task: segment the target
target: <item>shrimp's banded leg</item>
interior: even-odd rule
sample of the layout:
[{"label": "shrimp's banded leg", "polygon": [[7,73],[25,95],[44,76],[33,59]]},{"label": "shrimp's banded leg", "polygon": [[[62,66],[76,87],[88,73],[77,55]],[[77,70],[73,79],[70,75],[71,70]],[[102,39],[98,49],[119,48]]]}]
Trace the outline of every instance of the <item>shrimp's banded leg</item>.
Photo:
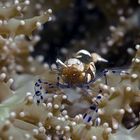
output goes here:
[{"label": "shrimp's banded leg", "polygon": [[44,101],[43,95],[41,91],[35,91],[35,93],[33,97],[34,101],[38,104],[39,104]]},{"label": "shrimp's banded leg", "polygon": [[83,116],[83,121],[86,123],[90,123],[91,121],[95,121],[98,115],[98,108],[96,104],[94,104],[90,106],[88,110]]},{"label": "shrimp's banded leg", "polygon": [[130,73],[129,72],[124,70],[125,69],[104,69],[103,71],[98,74],[96,74],[96,77],[87,84],[85,85],[89,85],[95,82],[99,79],[102,79],[104,76],[105,82],[105,84],[108,85],[108,74],[119,74],[120,76],[123,75],[129,75]]},{"label": "shrimp's banded leg", "polygon": [[[35,82],[34,89],[34,96],[33,97],[35,102],[39,104],[40,103],[44,102],[45,97],[48,92],[52,89],[56,87],[58,85],[56,85],[52,83],[47,82],[40,79],[39,79]],[[47,90],[43,87],[44,85],[48,87],[46,88],[49,90]]]},{"label": "shrimp's banded leg", "polygon": [[99,117],[98,116],[98,101],[99,103],[102,97],[103,96],[99,95],[96,97],[95,103],[90,106],[88,110],[83,116],[83,121],[86,123],[91,123],[89,122],[94,121],[95,126],[99,126],[101,121]]},{"label": "shrimp's banded leg", "polygon": [[105,84],[108,85],[108,81],[107,76],[108,73],[117,74],[122,75],[120,74],[124,74],[127,75],[131,73],[128,72],[123,70],[115,69],[117,70],[113,69],[113,70],[106,69],[103,71],[103,75],[105,79]]},{"label": "shrimp's banded leg", "polygon": [[[44,91],[42,90],[44,90],[42,86],[42,82],[43,83],[41,79],[38,79],[35,83],[34,89],[34,93],[33,98],[36,103],[39,104],[44,102],[44,92],[43,94]],[[47,94],[47,90],[45,93],[46,94]]]},{"label": "shrimp's banded leg", "polygon": [[107,85],[108,84],[107,79],[107,74],[108,70],[106,68],[103,72],[105,79],[105,84]]},{"label": "shrimp's banded leg", "polygon": [[83,117],[84,122],[87,123],[88,123],[93,120],[92,116],[87,113],[85,113]]}]

